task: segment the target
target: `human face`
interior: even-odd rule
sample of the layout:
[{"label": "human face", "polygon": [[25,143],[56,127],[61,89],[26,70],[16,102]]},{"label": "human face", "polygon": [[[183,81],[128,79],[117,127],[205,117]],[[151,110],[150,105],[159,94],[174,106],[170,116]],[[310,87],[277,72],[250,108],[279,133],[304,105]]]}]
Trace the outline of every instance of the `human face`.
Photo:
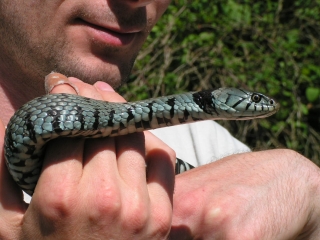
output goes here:
[{"label": "human face", "polygon": [[127,79],[137,54],[151,29],[166,9],[171,0],[57,0],[30,0],[26,1],[16,0],[0,0],[0,54],[0,72],[4,65],[7,72],[18,73],[31,81],[41,81],[50,71],[57,71],[69,76],[77,77],[87,82],[92,83],[99,80],[106,81],[114,87],[118,86]]}]

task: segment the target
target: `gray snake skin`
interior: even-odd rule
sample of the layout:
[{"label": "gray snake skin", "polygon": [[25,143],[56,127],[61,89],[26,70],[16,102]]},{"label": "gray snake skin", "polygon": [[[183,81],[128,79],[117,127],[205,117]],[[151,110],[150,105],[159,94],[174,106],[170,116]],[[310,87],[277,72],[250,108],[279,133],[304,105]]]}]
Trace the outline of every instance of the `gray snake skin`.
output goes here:
[{"label": "gray snake skin", "polygon": [[[232,88],[221,88],[213,91],[203,91],[169,96],[128,103],[118,103],[104,102],[69,94],[55,94],[42,96],[31,101],[22,106],[14,115],[7,126],[5,140],[5,153],[6,163],[10,173],[20,188],[30,195],[33,193],[41,171],[44,147],[47,142],[58,137],[79,137],[92,138],[117,136],[152,129],[211,119],[223,119],[228,120],[260,118],[271,115],[278,110],[279,104],[262,94],[249,92],[244,90]],[[176,167],[176,173],[183,172],[193,167],[177,158]]]}]

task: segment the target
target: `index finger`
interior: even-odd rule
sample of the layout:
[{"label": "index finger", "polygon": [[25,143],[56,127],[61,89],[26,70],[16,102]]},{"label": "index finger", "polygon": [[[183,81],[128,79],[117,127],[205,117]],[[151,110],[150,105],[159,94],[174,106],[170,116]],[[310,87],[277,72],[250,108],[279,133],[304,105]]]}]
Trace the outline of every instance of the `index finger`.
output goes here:
[{"label": "index finger", "polygon": [[77,86],[72,83],[65,75],[59,73],[53,72],[52,72],[45,77],[45,90],[47,94],[52,93],[61,93],[78,94],[78,90]]},{"label": "index finger", "polygon": [[64,93],[75,94],[95,99],[108,101],[113,102],[125,102],[126,100],[114,91],[114,89],[108,84],[104,82],[98,81],[93,85],[88,84],[76,78],[72,77],[67,77],[61,73],[52,72],[46,76],[45,81],[45,88],[47,93],[53,93],[51,94],[60,93]]},{"label": "index finger", "polygon": [[0,121],[0,238],[5,237],[9,239],[15,239],[17,236],[13,237],[16,233],[12,229],[18,230],[18,226],[21,225],[22,218],[24,213],[28,206],[23,200],[23,196],[21,190],[10,175],[6,166],[3,151],[4,137],[5,133],[5,129],[1,120]]}]

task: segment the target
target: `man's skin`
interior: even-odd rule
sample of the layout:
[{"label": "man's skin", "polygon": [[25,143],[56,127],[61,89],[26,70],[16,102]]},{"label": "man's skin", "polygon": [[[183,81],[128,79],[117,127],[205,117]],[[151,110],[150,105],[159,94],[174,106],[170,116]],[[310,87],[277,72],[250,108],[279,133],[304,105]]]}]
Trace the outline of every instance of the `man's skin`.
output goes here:
[{"label": "man's skin", "polygon": [[[63,139],[52,142],[47,149],[42,172],[32,200],[29,206],[23,202],[21,192],[9,176],[2,156],[0,167],[0,239],[163,239],[168,238],[176,239],[319,239],[320,191],[319,186],[320,180],[318,167],[297,153],[289,150],[276,150],[233,155],[177,176],[174,184],[173,165],[175,152],[149,132],[115,138],[84,140]],[[2,101],[0,112],[0,146],[3,145],[4,127],[15,110],[25,102],[44,93],[43,86],[43,77],[53,70],[79,79],[70,78],[82,96],[111,101],[125,101],[112,89],[121,85],[128,77],[134,60],[149,32],[168,6],[169,0],[140,1],[136,0],[63,0],[40,1],[2,0],[0,6],[0,97]],[[67,85],[54,87],[52,93],[62,92],[75,93],[74,89]],[[148,166],[146,175],[145,162]]]}]

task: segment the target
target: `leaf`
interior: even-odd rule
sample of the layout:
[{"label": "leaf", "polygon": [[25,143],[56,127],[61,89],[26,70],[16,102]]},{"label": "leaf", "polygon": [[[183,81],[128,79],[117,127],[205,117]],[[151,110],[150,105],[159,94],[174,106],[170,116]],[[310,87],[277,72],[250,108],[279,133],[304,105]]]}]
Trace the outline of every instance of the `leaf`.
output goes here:
[{"label": "leaf", "polygon": [[303,104],[301,104],[300,108],[302,113],[305,115],[308,115],[309,112],[307,106]]},{"label": "leaf", "polygon": [[306,96],[309,102],[314,102],[319,98],[320,94],[320,88],[310,87],[309,86],[306,90]]}]

